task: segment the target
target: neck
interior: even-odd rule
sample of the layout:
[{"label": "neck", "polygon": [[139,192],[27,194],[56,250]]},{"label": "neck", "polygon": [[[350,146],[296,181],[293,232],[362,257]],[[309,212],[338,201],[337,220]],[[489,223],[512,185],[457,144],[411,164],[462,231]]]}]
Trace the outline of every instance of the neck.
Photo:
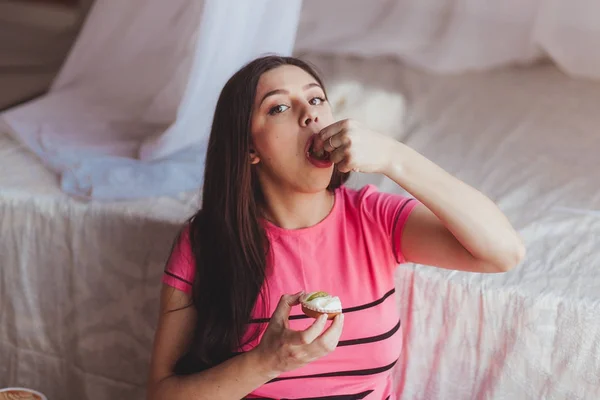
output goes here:
[{"label": "neck", "polygon": [[297,229],[306,228],[317,224],[328,216],[333,207],[334,201],[334,194],[329,191],[325,190],[315,193],[308,194],[304,193],[292,193],[274,190],[263,189],[265,204],[263,212],[265,218],[277,226],[286,229]]}]

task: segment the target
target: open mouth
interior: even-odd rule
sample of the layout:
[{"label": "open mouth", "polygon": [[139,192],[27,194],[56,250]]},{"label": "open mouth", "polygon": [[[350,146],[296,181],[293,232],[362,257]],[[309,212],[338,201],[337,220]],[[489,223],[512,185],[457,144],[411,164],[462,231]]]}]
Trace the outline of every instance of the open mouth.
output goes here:
[{"label": "open mouth", "polygon": [[319,151],[315,147],[315,136],[314,136],[309,139],[307,154],[307,158],[315,160],[324,162],[329,161],[330,155],[330,153],[326,152],[322,147]]}]

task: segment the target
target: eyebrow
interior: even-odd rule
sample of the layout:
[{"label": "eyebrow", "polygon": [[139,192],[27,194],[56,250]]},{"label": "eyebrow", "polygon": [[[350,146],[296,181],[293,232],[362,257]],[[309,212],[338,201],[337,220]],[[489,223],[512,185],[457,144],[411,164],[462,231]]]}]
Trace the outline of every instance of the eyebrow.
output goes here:
[{"label": "eyebrow", "polygon": [[[276,89],[266,93],[261,100],[261,105],[267,97],[272,96],[278,94],[289,94],[289,91],[288,91],[284,89]],[[322,89],[321,85],[317,83],[313,82],[304,86],[303,89],[305,91],[314,87],[318,87]]]}]

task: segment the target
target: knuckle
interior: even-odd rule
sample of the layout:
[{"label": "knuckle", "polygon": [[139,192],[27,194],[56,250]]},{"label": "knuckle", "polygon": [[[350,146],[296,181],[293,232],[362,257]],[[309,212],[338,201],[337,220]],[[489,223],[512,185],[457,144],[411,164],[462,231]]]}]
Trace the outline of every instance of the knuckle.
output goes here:
[{"label": "knuckle", "polygon": [[305,334],[301,334],[299,338],[299,342],[304,345],[310,344],[310,338]]},{"label": "knuckle", "polygon": [[283,305],[290,302],[292,297],[291,295],[285,294],[281,296],[279,301],[279,305]]},{"label": "knuckle", "polygon": [[326,353],[330,353],[334,351],[336,347],[336,343],[334,343],[331,341],[325,341],[322,346],[322,347]]}]

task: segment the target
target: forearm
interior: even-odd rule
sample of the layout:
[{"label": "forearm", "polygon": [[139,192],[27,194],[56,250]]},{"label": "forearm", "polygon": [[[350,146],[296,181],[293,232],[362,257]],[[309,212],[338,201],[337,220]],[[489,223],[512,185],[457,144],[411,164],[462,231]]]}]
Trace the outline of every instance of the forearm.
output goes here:
[{"label": "forearm", "polygon": [[239,399],[244,397],[269,381],[276,377],[272,372],[262,367],[255,352],[251,351],[232,358],[214,367],[196,374],[181,376],[170,376],[150,386],[148,400],[160,400],[164,399],[175,400],[181,399],[190,400],[220,400]]},{"label": "forearm", "polygon": [[475,189],[449,174],[429,160],[404,144],[395,142],[389,162],[383,173],[406,190],[430,210],[474,258],[497,267],[502,270],[511,268],[522,258],[524,250],[521,240],[505,216],[492,201]]}]

